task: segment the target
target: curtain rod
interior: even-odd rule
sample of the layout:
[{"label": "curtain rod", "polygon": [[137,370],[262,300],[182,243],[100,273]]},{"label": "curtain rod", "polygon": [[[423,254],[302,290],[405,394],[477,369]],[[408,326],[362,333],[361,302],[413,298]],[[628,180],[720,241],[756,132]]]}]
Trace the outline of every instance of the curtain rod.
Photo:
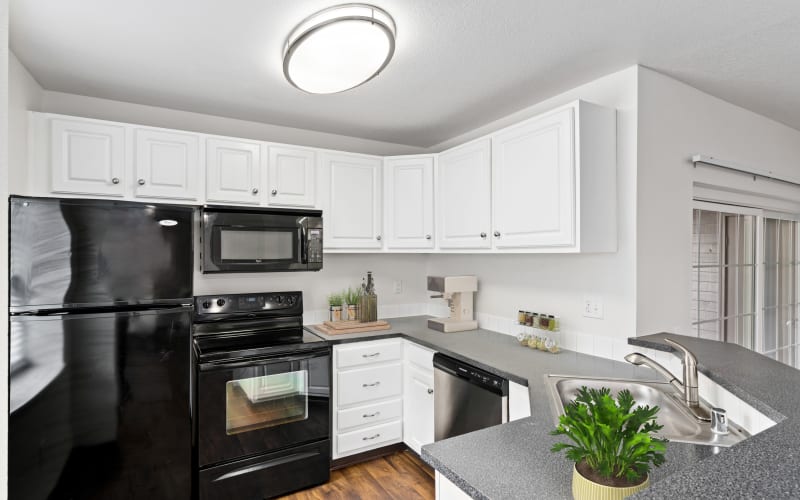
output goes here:
[{"label": "curtain rod", "polygon": [[780,175],[768,170],[761,170],[749,167],[732,162],[723,160],[714,157],[698,154],[694,154],[691,159],[695,167],[700,163],[715,167],[722,168],[753,176],[781,182],[791,184],[796,186],[800,186],[800,178],[792,177],[784,175]]}]

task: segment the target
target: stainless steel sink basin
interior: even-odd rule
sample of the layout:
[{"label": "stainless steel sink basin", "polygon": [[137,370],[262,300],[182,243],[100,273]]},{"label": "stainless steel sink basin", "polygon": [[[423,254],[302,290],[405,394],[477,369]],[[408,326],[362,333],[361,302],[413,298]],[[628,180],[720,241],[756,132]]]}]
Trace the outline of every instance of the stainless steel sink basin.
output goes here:
[{"label": "stainless steel sink basin", "polygon": [[558,423],[558,417],[564,413],[564,406],[577,398],[578,390],[583,386],[596,389],[604,387],[609,388],[614,396],[621,390],[629,389],[637,405],[660,406],[657,418],[658,423],[664,428],[657,434],[672,441],[715,446],[730,447],[750,436],[741,427],[729,421],[729,434],[717,434],[711,431],[710,423],[698,421],[686,408],[681,400],[681,395],[673,386],[665,382],[629,380],[605,378],[589,378],[555,375],[547,375],[546,380],[553,403],[555,422]]}]

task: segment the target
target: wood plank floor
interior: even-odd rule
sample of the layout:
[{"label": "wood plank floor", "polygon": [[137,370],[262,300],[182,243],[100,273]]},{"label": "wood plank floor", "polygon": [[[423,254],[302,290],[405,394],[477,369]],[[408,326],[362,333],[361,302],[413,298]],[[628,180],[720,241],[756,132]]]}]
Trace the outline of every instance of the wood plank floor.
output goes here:
[{"label": "wood plank floor", "polygon": [[312,500],[327,499],[344,500],[400,499],[407,500],[429,500],[435,497],[434,471],[412,452],[407,450],[330,472],[330,481],[323,485],[282,497],[281,500]]}]

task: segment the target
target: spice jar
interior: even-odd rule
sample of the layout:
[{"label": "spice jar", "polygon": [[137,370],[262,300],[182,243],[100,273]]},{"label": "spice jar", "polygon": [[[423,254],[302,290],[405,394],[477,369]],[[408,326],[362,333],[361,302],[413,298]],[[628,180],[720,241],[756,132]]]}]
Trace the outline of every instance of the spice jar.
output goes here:
[{"label": "spice jar", "polygon": [[539,317],[539,328],[546,330],[549,330],[549,317],[542,313]]},{"label": "spice jar", "polygon": [[554,317],[551,321],[551,326],[550,330],[556,332],[560,331],[560,318],[558,317]]},{"label": "spice jar", "polygon": [[555,324],[555,317],[552,315],[548,315],[548,330],[549,330],[553,331]]},{"label": "spice jar", "polygon": [[517,338],[521,346],[527,346],[530,336],[528,333],[524,332],[517,334]]},{"label": "spice jar", "polygon": [[535,328],[539,328],[540,319],[540,315],[537,313],[533,313],[532,323],[531,327],[532,326]]},{"label": "spice jar", "polygon": [[525,325],[526,319],[526,312],[522,310],[519,310],[518,313],[518,324],[523,325]]},{"label": "spice jar", "polygon": [[525,311],[525,325],[528,326],[532,326],[533,320],[533,314],[530,312]]}]

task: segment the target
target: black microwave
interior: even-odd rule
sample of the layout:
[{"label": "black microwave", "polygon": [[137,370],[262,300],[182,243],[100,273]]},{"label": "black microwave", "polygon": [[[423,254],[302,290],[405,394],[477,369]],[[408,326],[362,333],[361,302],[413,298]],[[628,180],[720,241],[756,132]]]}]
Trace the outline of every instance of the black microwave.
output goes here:
[{"label": "black microwave", "polygon": [[211,273],[314,271],[321,270],[323,265],[323,227],[322,210],[240,208],[205,206],[202,212],[202,273]]}]

